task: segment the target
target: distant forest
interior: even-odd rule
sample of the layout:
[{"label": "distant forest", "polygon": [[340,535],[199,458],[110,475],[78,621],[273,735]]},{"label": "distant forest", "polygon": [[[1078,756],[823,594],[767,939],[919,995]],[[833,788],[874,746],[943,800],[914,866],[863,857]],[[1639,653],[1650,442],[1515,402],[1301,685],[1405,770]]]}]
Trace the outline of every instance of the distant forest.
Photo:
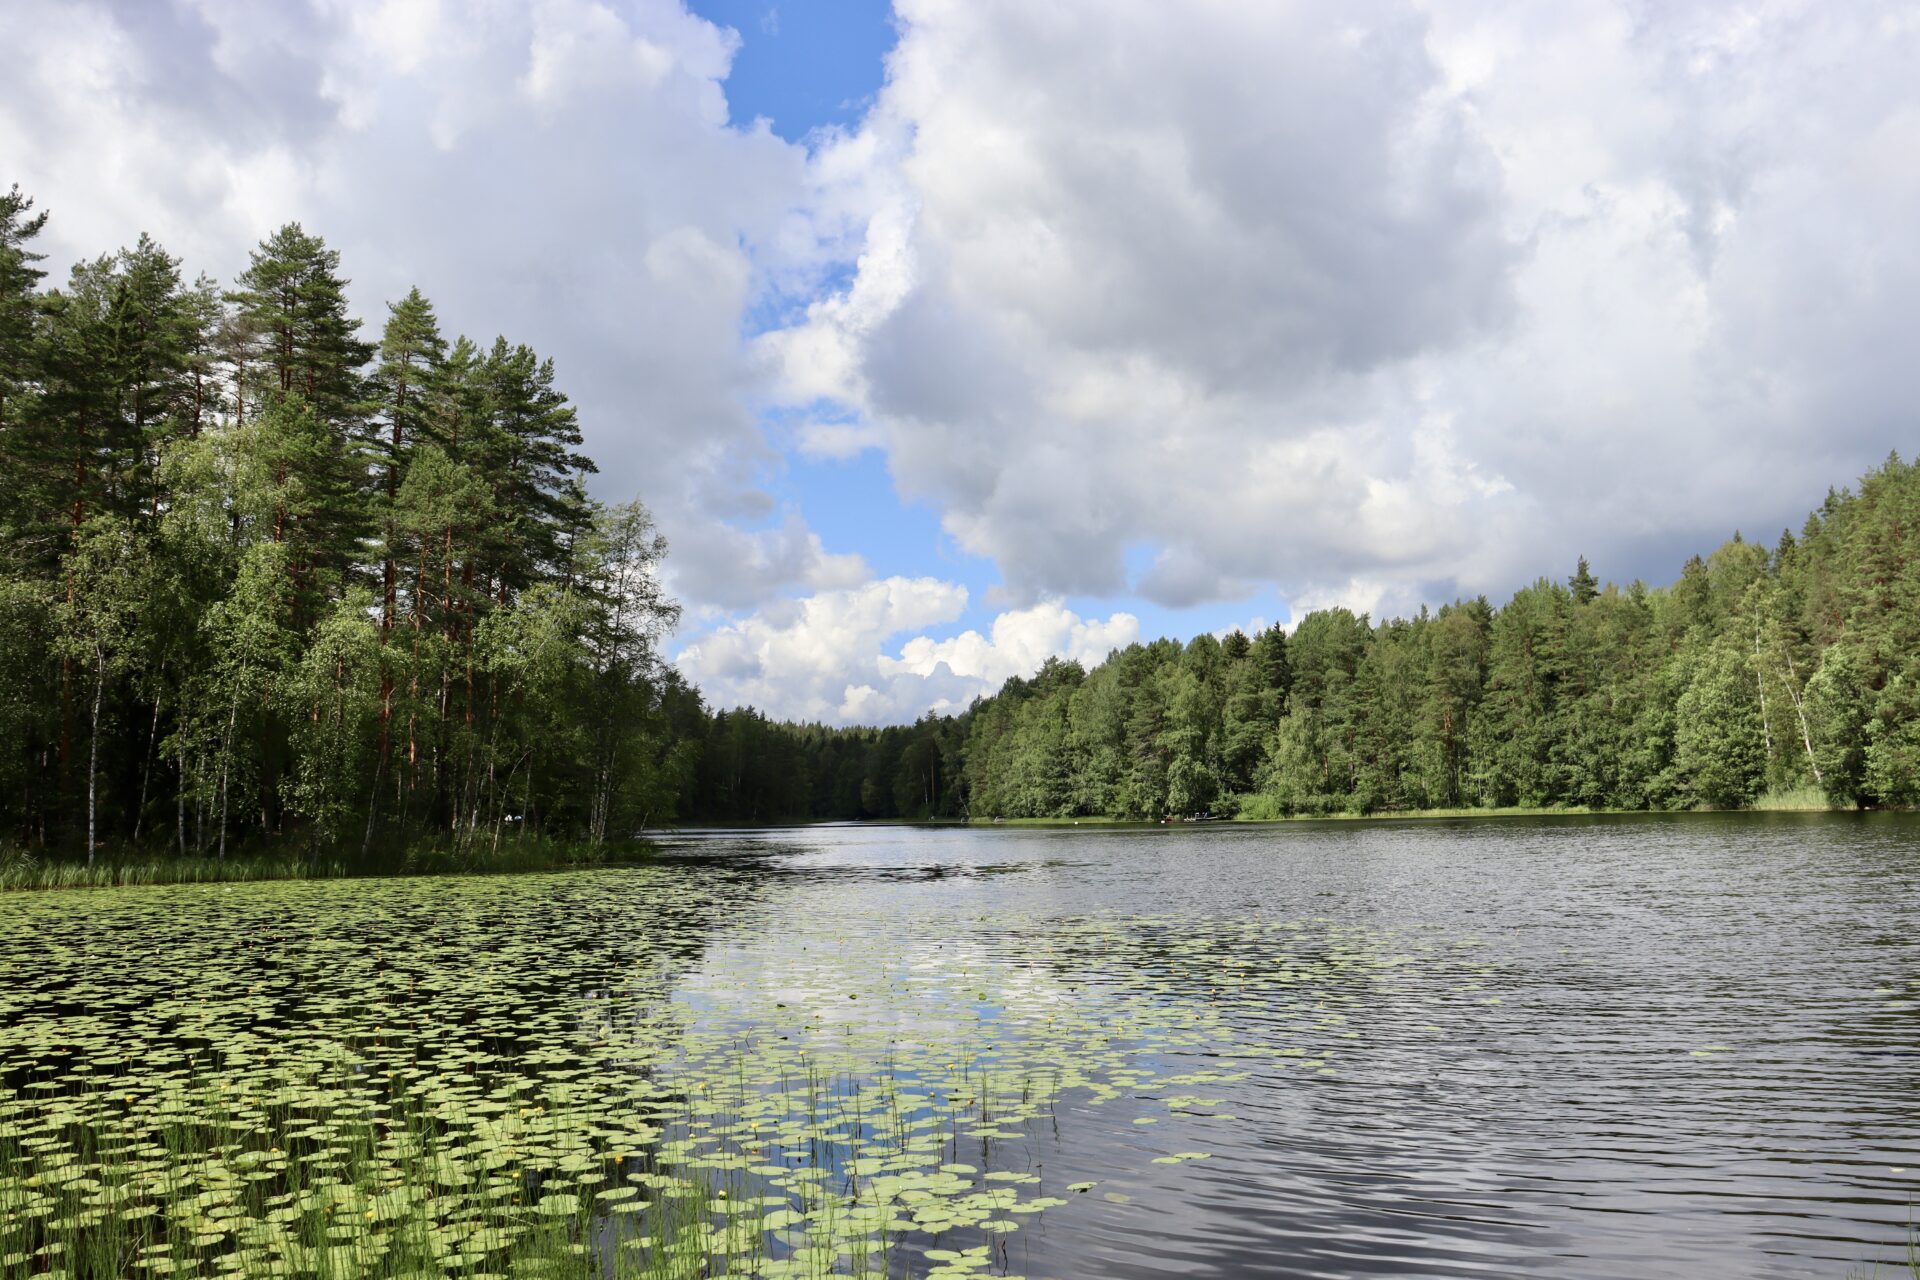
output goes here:
[{"label": "distant forest", "polygon": [[1256,817],[1516,806],[1650,809],[1748,807],[1769,794],[1845,806],[1920,803],[1920,468],[1891,457],[1852,491],[1831,492],[1797,536],[1784,531],[1771,549],[1736,536],[1706,558],[1690,558],[1671,587],[1602,585],[1583,558],[1565,581],[1539,579],[1497,609],[1484,597],[1376,624],[1343,608],[1311,612],[1295,629],[1129,645],[1093,669],[1055,659],[954,717],[930,717],[905,728],[843,730],[772,723],[749,709],[710,717],[687,812],[699,818],[1158,817],[1206,812]]},{"label": "distant forest", "polygon": [[53,288],[32,245],[46,219],[18,189],[0,198],[0,846],[71,853],[123,847],[202,854],[281,844],[399,858],[421,841],[460,848],[534,835],[599,845],[675,821],[1305,814],[1512,806],[1741,807],[1783,793],[1855,806],[1920,803],[1920,469],[1894,456],[1769,547],[1736,537],[1664,587],[1602,585],[1583,560],[1566,580],[1540,579],[1497,609],[1485,597],[1378,623],[1340,608],[1310,613],[1294,630],[1131,645],[1092,669],[1056,659],[958,714],[878,730],[775,723],[752,709],[712,712],[659,655],[679,612],[659,587],[665,546],[644,506],[591,501],[578,421],[547,360],[508,340],[447,339],[418,290],[390,304],[377,341],[350,315],[337,253],[296,224],[268,236],[230,287],[197,277],[150,240],[78,265]]}]

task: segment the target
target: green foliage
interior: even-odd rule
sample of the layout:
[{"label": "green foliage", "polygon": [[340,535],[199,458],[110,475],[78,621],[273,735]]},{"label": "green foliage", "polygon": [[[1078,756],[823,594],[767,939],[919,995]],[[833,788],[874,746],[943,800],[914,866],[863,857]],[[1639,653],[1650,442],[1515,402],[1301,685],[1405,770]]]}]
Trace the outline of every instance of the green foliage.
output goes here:
[{"label": "green foliage", "polygon": [[1920,802],[1920,655],[1914,655],[1890,678],[1878,696],[1868,727],[1865,790],[1884,803],[1909,806]]},{"label": "green foliage", "polygon": [[337,602],[309,636],[288,681],[288,700],[292,711],[291,747],[296,766],[289,807],[309,820],[314,839],[324,847],[340,843],[365,801],[365,781],[370,775],[380,707],[380,634],[372,615],[372,597],[364,588],[357,588]]},{"label": "green foliage", "polygon": [[461,854],[556,838],[602,847],[673,811],[694,766],[686,709],[671,723],[665,706],[693,698],[662,671],[656,647],[678,612],[658,587],[664,545],[640,503],[605,510],[585,497],[579,425],[550,364],[524,346],[443,341],[431,306],[417,289],[394,305],[377,348],[350,315],[337,253],[295,224],[260,244],[230,294],[182,276],[179,263],[150,241],[76,266],[63,288],[45,291],[29,243],[45,221],[17,191],[0,202],[0,658],[8,683],[0,701],[0,839],[53,860],[106,846],[136,859],[163,849],[184,860],[266,854],[398,865],[409,848],[446,846]]},{"label": "green foliage", "polygon": [[1753,801],[1763,782],[1766,762],[1754,679],[1740,653],[1718,644],[1697,659],[1675,711],[1675,761],[1691,795],[1704,805],[1726,808],[1741,807]]},{"label": "green foliage", "polygon": [[1846,644],[1836,644],[1826,650],[1807,686],[1805,698],[1810,725],[1813,758],[1820,771],[1825,795],[1836,804],[1853,805],[1866,790],[1866,731],[1873,701],[1859,663]]},{"label": "green foliage", "polygon": [[[1483,598],[1377,624],[1342,608],[1310,612],[1295,631],[1131,645],[1090,670],[1056,662],[957,715],[903,729],[831,731],[752,720],[752,747],[723,746],[702,763],[688,811],[701,817],[830,818],[969,815],[975,819],[1054,820],[1097,815],[1152,821],[1207,811],[1248,817],[1505,810],[1786,806],[1920,803],[1920,651],[1920,470],[1894,459],[1865,478],[1858,493],[1833,493],[1801,537],[1784,536],[1773,552],[1739,537],[1687,563],[1673,588],[1603,585],[1583,559],[1564,585],[1542,577],[1497,610]],[[915,761],[958,748],[943,791],[908,785],[919,765],[902,766],[911,742]],[[809,777],[742,790],[722,777],[753,773],[756,758],[774,778]],[[722,716],[730,736],[745,722]]]}]

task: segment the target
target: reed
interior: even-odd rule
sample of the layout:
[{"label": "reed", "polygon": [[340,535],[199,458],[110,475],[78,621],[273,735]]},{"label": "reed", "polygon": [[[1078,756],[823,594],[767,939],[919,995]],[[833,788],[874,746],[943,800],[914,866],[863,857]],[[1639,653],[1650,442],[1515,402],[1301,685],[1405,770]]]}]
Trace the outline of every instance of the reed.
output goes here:
[{"label": "reed", "polygon": [[364,856],[349,853],[241,852],[224,858],[122,850],[107,851],[90,863],[81,857],[37,854],[18,849],[0,851],[0,891],[101,888],[144,885],[297,880],[414,875],[503,874],[596,867],[643,862],[652,856],[654,846],[641,842],[597,849],[582,843],[528,840],[463,849],[441,844],[411,845],[397,852]]}]

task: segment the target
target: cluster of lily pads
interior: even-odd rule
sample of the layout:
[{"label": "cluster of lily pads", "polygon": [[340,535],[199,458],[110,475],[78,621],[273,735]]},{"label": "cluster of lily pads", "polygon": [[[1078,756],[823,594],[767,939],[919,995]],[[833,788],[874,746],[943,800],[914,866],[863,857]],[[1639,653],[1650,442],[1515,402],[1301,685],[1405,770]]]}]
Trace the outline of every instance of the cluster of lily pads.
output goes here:
[{"label": "cluster of lily pads", "polygon": [[[1354,1013],[1432,949],[1325,923],[1232,922],[1232,946],[1186,922],[1139,917],[927,922],[849,899],[833,912],[782,916],[753,875],[666,866],[530,878],[180,887],[13,896],[0,909],[0,1280],[39,1276],[881,1276],[963,1277],[1006,1268],[1005,1236],[1096,1184],[1057,1182],[1034,1153],[1068,1099],[1079,1117],[1121,1098],[1133,1125],[1179,1117],[1183,1134],[1233,1120],[1214,1095],[1256,1062],[1324,1072]],[[1292,1011],[1299,1034],[1274,1042],[1275,1011]],[[1205,1149],[1143,1156],[1169,1165],[1207,1158]],[[1257,1034],[1238,1015],[1258,1005]]]}]

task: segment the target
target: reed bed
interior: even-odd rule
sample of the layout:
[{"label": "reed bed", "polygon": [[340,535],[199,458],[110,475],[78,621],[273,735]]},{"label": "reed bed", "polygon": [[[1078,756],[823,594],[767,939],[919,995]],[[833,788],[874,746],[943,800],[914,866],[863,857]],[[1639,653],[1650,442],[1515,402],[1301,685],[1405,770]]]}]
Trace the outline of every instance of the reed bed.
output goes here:
[{"label": "reed bed", "polygon": [[608,848],[537,839],[464,849],[429,844],[367,855],[336,852],[248,852],[219,857],[133,851],[108,851],[90,862],[79,856],[37,854],[18,849],[0,851],[0,892],[18,890],[104,888],[149,885],[303,880],[406,875],[507,874],[597,867],[646,861],[655,847],[639,842]]}]

